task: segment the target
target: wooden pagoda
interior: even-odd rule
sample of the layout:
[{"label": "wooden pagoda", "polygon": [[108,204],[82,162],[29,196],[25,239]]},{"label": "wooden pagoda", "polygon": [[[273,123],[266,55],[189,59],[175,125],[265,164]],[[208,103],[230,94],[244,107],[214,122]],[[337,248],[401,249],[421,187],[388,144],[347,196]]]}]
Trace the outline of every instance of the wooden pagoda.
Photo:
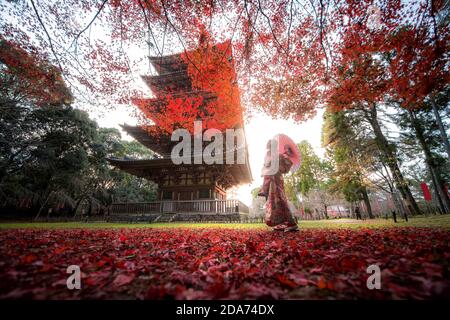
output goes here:
[{"label": "wooden pagoda", "polygon": [[[248,160],[247,144],[245,139],[245,163],[225,164],[192,164],[174,164],[170,156],[172,148],[179,142],[172,142],[170,133],[159,129],[157,124],[142,126],[123,125],[122,127],[126,132],[155,153],[156,157],[152,159],[139,160],[121,159],[109,159],[110,164],[129,173],[155,182],[158,186],[158,200],[150,203],[116,203],[112,206],[111,215],[116,218],[120,216],[133,217],[133,219],[164,221],[195,220],[237,220],[248,212],[248,208],[238,200],[227,199],[226,192],[230,187],[252,182],[252,177]],[[201,96],[204,105],[218,98],[215,93],[193,87],[187,63],[179,53],[171,56],[149,57],[150,61],[158,75],[141,77],[152,91],[154,98],[148,99],[148,104],[153,106],[152,110],[160,116],[164,114],[167,96],[174,98],[194,97]],[[234,128],[243,128],[242,113],[239,122],[235,124]],[[231,56],[226,59],[227,63],[232,63]]]}]

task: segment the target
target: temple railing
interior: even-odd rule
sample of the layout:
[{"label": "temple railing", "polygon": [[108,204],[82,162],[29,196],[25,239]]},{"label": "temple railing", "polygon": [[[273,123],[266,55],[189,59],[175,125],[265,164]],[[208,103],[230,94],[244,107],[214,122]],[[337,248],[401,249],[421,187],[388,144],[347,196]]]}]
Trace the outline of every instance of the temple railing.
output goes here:
[{"label": "temple railing", "polygon": [[163,213],[184,213],[188,214],[193,213],[200,214],[198,213],[212,214],[249,214],[249,208],[239,200],[164,200],[162,201],[145,202],[135,203],[113,203],[110,208],[110,214],[140,214]]}]

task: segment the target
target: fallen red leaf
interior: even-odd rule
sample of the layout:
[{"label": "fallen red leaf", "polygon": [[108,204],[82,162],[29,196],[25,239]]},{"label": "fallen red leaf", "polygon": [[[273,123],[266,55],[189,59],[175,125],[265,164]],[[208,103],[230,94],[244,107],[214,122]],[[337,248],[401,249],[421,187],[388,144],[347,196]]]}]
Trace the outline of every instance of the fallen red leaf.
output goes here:
[{"label": "fallen red leaf", "polygon": [[113,285],[118,287],[129,284],[130,283],[134,280],[134,276],[127,275],[123,274],[121,274],[117,276],[113,282]]},{"label": "fallen red leaf", "polygon": [[280,282],[281,283],[291,288],[296,288],[298,285],[293,281],[289,279],[283,275],[278,275],[277,278]]},{"label": "fallen red leaf", "polygon": [[317,287],[321,289],[323,289],[327,287],[327,285],[326,281],[324,277],[320,277],[318,281],[317,282]]}]

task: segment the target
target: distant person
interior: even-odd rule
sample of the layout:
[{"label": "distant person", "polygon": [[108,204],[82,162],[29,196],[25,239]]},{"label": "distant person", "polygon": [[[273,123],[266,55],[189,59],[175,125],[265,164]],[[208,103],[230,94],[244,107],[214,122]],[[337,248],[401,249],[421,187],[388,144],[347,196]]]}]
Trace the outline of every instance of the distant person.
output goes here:
[{"label": "distant person", "polygon": [[355,209],[356,219],[358,220],[362,220],[362,219],[359,206],[356,206]]},{"label": "distant person", "polygon": [[397,219],[396,212],[395,210],[392,210],[392,214],[394,222],[397,223]]}]

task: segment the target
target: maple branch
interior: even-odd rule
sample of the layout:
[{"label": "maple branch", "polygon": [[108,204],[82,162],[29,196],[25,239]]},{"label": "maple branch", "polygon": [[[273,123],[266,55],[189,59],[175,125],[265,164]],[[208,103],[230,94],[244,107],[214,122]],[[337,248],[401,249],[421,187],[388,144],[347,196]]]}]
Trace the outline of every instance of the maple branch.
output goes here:
[{"label": "maple branch", "polygon": [[394,182],[393,182],[388,169],[384,161],[380,161],[383,167],[386,172],[386,176],[382,171],[379,171],[387,183],[389,187],[391,190],[389,193],[393,194],[396,187],[395,188]]},{"label": "maple branch", "polygon": [[41,18],[38,12],[33,0],[30,0],[31,3],[34,11],[38,20],[42,27],[48,39],[50,47],[50,49],[55,58],[57,62],[61,72],[63,70],[59,59],[54,49],[52,40]]},{"label": "maple branch", "polygon": [[307,16],[311,16],[312,15],[310,11],[308,11],[306,7],[301,3],[301,1],[296,0],[297,5],[298,5],[303,8],[303,10],[309,15]]},{"label": "maple branch", "polygon": [[268,25],[270,29],[274,39],[278,46],[285,52],[287,57],[289,57],[289,54],[281,44],[278,40],[276,36],[273,28],[272,27],[272,23],[271,25],[270,19],[264,12],[261,6],[261,4],[260,0],[258,0],[258,4],[259,10],[261,13],[266,19],[268,23]]},{"label": "maple branch", "polygon": [[[327,74],[329,70],[329,64],[328,55],[324,45],[323,41],[324,21],[323,23],[324,15],[324,7],[323,0],[319,0],[320,6],[320,13],[318,18],[319,36],[319,41],[322,49],[325,56],[325,60],[326,72]],[[313,7],[313,9],[317,17],[317,13],[311,0],[310,0],[311,4]]]},{"label": "maple branch", "polygon": [[[125,52],[123,48],[123,37],[124,39],[123,32],[123,18],[122,20],[123,14],[123,9],[121,4],[120,9],[119,19],[120,21],[120,49],[123,55],[127,66],[131,74],[133,74],[130,64],[129,58],[127,54]],[[134,82],[134,78],[133,76],[133,80]]]},{"label": "maple branch", "polygon": [[[157,44],[157,42],[155,38],[151,27],[150,22],[148,19],[147,15],[145,11],[145,9],[141,1],[142,0],[140,0],[138,1],[139,5],[140,6],[144,16],[149,32],[151,36],[152,37],[159,55],[163,55],[162,54]],[[146,3],[147,5],[147,1],[145,1]],[[150,41],[149,44],[150,46]]]},{"label": "maple branch", "polygon": [[[259,38],[261,40],[262,38],[260,33],[254,26],[258,18],[259,9],[256,13],[255,18],[253,22],[252,21],[250,14],[248,10],[247,4],[247,0],[244,0],[244,6],[247,16],[249,23],[250,21],[251,28],[256,34]],[[266,57],[270,57],[269,56],[265,50],[265,46],[264,43],[262,47],[263,49],[264,54]]]},{"label": "maple branch", "polygon": [[208,28],[211,30],[212,23],[213,19],[214,11],[214,0],[210,0],[211,11],[209,24]]},{"label": "maple branch", "polygon": [[85,28],[84,28],[77,34],[69,47],[70,49],[74,43],[76,44],[75,48],[75,52],[76,54],[78,40],[82,33],[84,33],[92,24],[98,16],[104,7],[106,3],[109,0],[104,0],[99,9],[93,18],[88,24]]},{"label": "maple branch", "polygon": [[235,24],[233,28],[232,34],[230,38],[230,41],[227,47],[227,48],[222,55],[220,59],[220,61],[223,61],[224,57],[225,57],[226,53],[229,49],[231,46],[231,42],[234,37],[235,32],[237,28],[239,22],[242,16],[244,9],[241,9],[241,10]]},{"label": "maple branch", "polygon": [[164,52],[165,42],[166,35],[167,29],[167,24],[168,24],[166,20],[166,23],[164,25],[164,30],[162,42],[161,54],[162,56]]},{"label": "maple branch", "polygon": [[170,20],[167,10],[164,4],[164,0],[161,0],[161,2],[164,12],[165,17],[167,21],[172,28],[176,34],[184,50],[186,57],[191,64],[196,68],[199,73],[200,71],[200,70],[196,65],[190,58],[187,50],[176,28]]},{"label": "maple branch", "polygon": [[290,37],[292,24],[293,18],[293,0],[291,0],[290,5],[290,17],[287,36],[288,37],[287,42],[288,40],[287,46],[287,50],[289,54],[290,50]]},{"label": "maple branch", "polygon": [[[389,194],[393,193],[391,191],[387,189],[379,183],[376,181],[374,181],[370,179],[368,179],[373,185],[374,186]],[[384,180],[382,179],[386,180],[386,179],[382,177],[381,179]],[[368,178],[367,176],[366,178]],[[389,186],[389,183],[388,184]]]},{"label": "maple branch", "polygon": [[221,1],[218,2],[218,3],[221,9],[222,18],[223,17],[228,21],[226,22],[230,22],[232,21],[228,16],[225,9],[224,8]]},{"label": "maple branch", "polygon": [[[52,39],[49,34],[38,12],[33,0],[30,0],[31,3],[34,11],[38,20],[42,27],[48,39],[50,47],[50,49],[55,58],[59,68],[62,76],[64,77],[65,81],[67,81],[72,88],[75,88],[76,91],[80,93],[83,98],[85,98],[84,94],[78,89],[78,87],[73,85],[73,84],[65,74],[62,67],[60,60],[55,52]],[[78,63],[79,64],[78,60],[76,59],[75,59]],[[86,100],[89,101],[89,99]]]}]

